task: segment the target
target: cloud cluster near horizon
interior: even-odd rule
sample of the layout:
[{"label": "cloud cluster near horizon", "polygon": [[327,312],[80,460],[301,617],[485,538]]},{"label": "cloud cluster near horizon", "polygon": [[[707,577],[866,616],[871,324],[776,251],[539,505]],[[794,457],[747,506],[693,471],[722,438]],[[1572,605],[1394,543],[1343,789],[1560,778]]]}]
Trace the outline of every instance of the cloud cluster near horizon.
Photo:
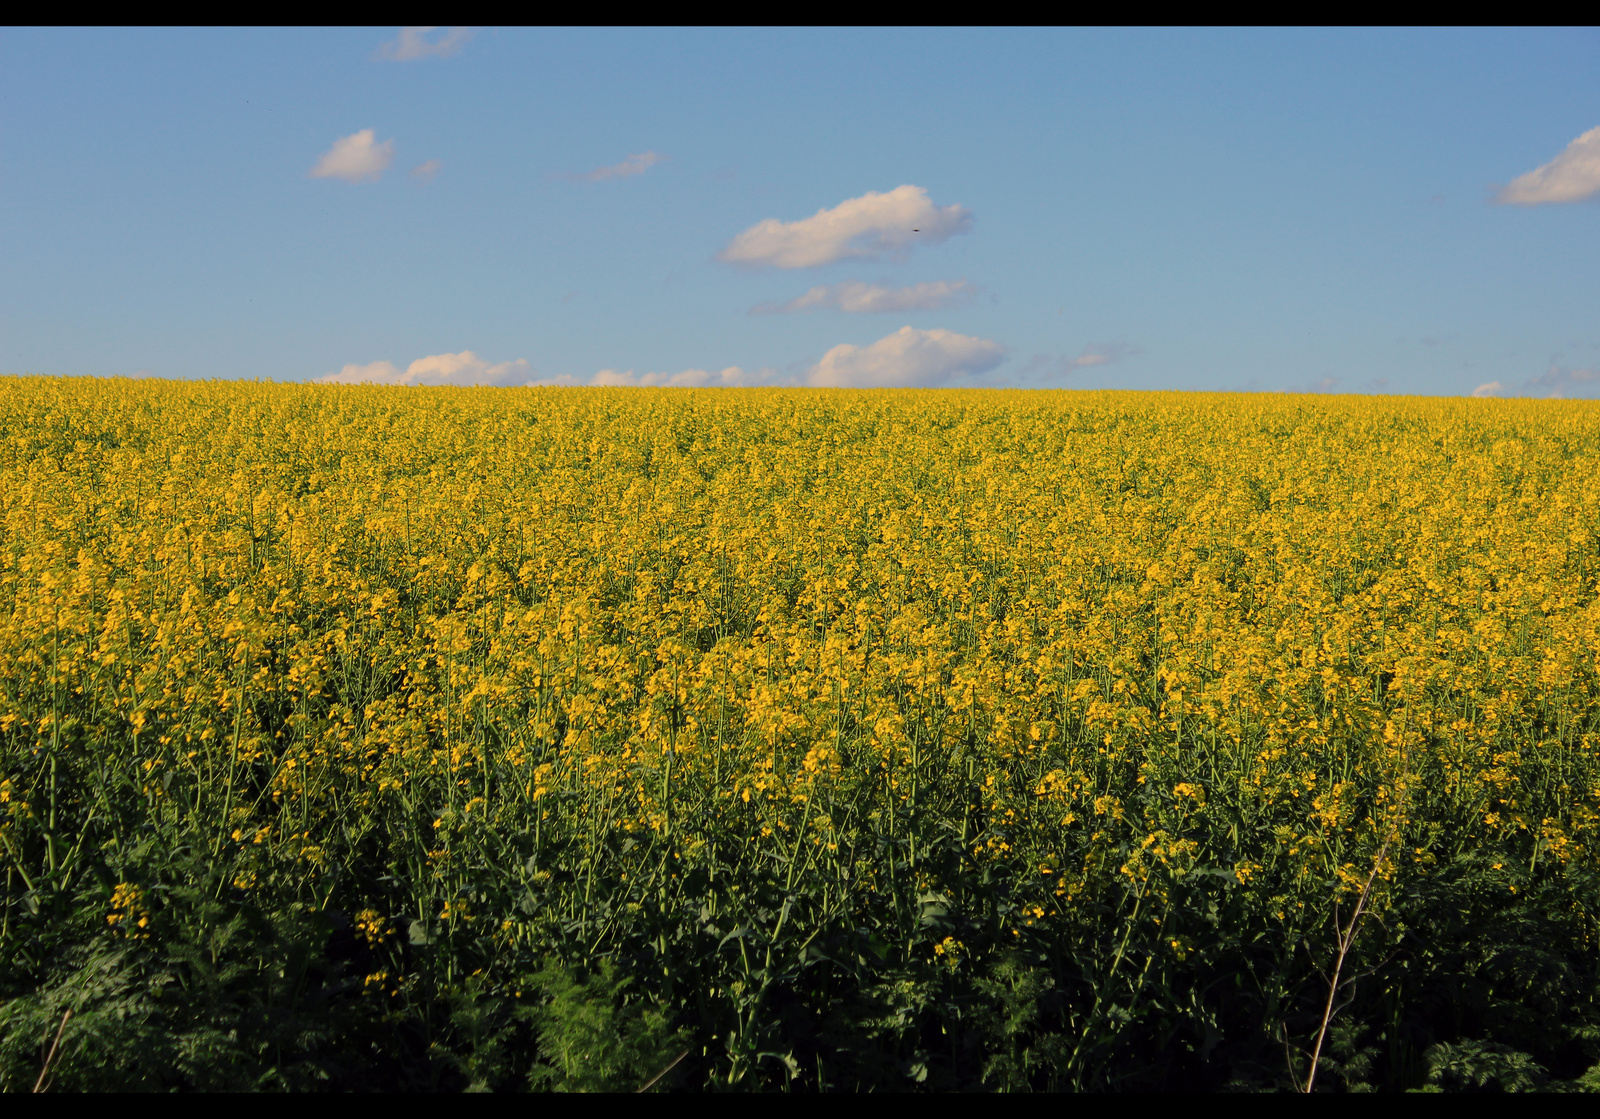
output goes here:
[{"label": "cloud cluster near horizon", "polygon": [[[715,372],[695,368],[674,374],[603,370],[587,383],[593,386],[746,387],[765,385],[859,388],[907,387],[932,387],[964,382],[997,366],[1006,356],[1005,348],[996,342],[939,329],[923,331],[908,326],[869,345],[842,344],[832,348],[800,377],[784,377],[773,367],[748,371],[736,366]],[[557,379],[541,383],[578,384],[570,379]]]},{"label": "cloud cluster near horizon", "polygon": [[1528,206],[1581,201],[1600,193],[1600,127],[1596,127],[1575,138],[1565,150],[1549,162],[1516,178],[1497,193],[1494,199],[1497,203]]},{"label": "cloud cluster near horizon", "polygon": [[1600,367],[1583,369],[1569,367],[1553,361],[1545,373],[1524,382],[1519,387],[1509,388],[1497,380],[1477,386],[1470,395],[1475,398],[1531,397],[1549,399],[1564,399],[1582,396],[1591,396],[1600,390]]},{"label": "cloud cluster near horizon", "polygon": [[940,329],[920,330],[907,326],[864,348],[845,343],[831,348],[806,375],[806,383],[815,386],[850,387],[887,387],[938,386],[989,371],[1006,359],[1006,348],[996,342]]},{"label": "cloud cluster near horizon", "polygon": [[403,371],[387,359],[366,364],[348,364],[317,379],[318,383],[411,386],[620,386],[723,387],[770,385],[805,385],[821,387],[929,387],[965,382],[996,367],[1007,356],[1005,347],[996,342],[939,329],[919,330],[907,326],[865,347],[846,343],[831,348],[801,376],[785,376],[772,366],[749,371],[733,365],[720,370],[692,369],[672,373],[601,370],[584,382],[568,374],[540,377],[525,359],[491,364],[470,350],[429,356],[414,361]]},{"label": "cloud cluster near horizon", "polygon": [[856,281],[813,287],[802,295],[785,303],[763,303],[752,308],[750,314],[755,315],[799,312],[826,308],[854,314],[867,313],[901,313],[910,311],[942,309],[970,301],[976,289],[963,278],[951,281],[931,281],[904,287],[893,287]]},{"label": "cloud cluster near horizon", "polygon": [[375,129],[368,128],[336,140],[328,152],[324,153],[308,174],[312,178],[337,178],[349,182],[378,179],[394,160],[394,140],[390,139],[380,144],[375,141]]},{"label": "cloud cluster near horizon", "polygon": [[398,39],[380,44],[379,52],[382,57],[397,61],[411,61],[432,57],[450,57],[457,53],[473,35],[473,30],[465,27],[449,27],[438,39],[430,39],[428,35],[439,29],[431,26],[402,26]]},{"label": "cloud cluster near horizon", "polygon": [[591,386],[627,387],[631,386],[690,387],[745,387],[782,383],[778,371],[771,368],[747,371],[737,366],[731,366],[719,371],[692,369],[673,374],[663,373],[636,374],[632,371],[601,370],[587,383]]},{"label": "cloud cluster near horizon", "polygon": [[465,350],[455,354],[447,353],[425,357],[412,362],[403,372],[386,360],[363,365],[349,364],[318,379],[318,383],[405,385],[510,386],[528,384],[535,375],[526,359],[492,364],[482,359],[473,351]]},{"label": "cloud cluster near horizon", "polygon": [[961,205],[935,206],[925,188],[904,184],[887,193],[871,192],[792,223],[769,218],[739,233],[717,256],[724,262],[752,268],[767,267],[786,269],[818,267],[847,259],[902,258],[913,246],[937,244],[971,229],[974,215]]}]

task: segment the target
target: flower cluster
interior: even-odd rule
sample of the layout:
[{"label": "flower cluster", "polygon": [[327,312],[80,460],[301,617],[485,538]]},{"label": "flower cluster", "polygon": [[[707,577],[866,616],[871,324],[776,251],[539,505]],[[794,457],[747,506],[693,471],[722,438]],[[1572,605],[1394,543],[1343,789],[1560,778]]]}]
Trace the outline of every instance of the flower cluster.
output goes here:
[{"label": "flower cluster", "polygon": [[[71,819],[111,861],[141,826],[227,861],[236,889],[285,889],[323,905],[336,887],[374,952],[411,921],[414,943],[481,936],[485,968],[520,944],[618,945],[651,913],[678,912],[724,954],[795,928],[853,930],[874,910],[901,922],[886,948],[948,967],[1094,912],[1179,959],[1197,952],[1184,883],[1247,892],[1271,922],[1309,929],[1380,860],[1380,886],[1414,870],[1442,846],[1518,852],[1516,865],[1595,868],[1600,857],[1600,473],[1600,410],[1580,403],[1215,397],[1164,394],[753,390],[476,390],[17,379],[0,386],[0,847],[31,874],[68,858]],[[143,925],[137,888],[117,885],[109,922]],[[1003,899],[959,903],[978,880],[1007,882]],[[744,872],[766,885],[722,892]]]}]

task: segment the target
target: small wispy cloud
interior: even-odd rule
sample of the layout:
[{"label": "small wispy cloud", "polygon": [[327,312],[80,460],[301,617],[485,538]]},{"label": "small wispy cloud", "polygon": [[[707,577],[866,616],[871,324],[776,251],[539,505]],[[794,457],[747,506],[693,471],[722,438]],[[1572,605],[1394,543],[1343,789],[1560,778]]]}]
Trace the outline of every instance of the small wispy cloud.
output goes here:
[{"label": "small wispy cloud", "polygon": [[1523,385],[1523,394],[1548,398],[1564,398],[1590,394],[1600,389],[1600,367],[1584,368],[1574,368],[1552,362],[1547,372],[1528,381]]},{"label": "small wispy cloud", "polygon": [[751,308],[751,315],[801,312],[822,309],[831,309],[849,313],[901,313],[920,310],[939,310],[970,301],[977,289],[963,278],[950,281],[931,281],[905,287],[893,287],[854,281],[812,288],[802,295],[785,303],[764,303]]},{"label": "small wispy cloud", "polygon": [[1325,394],[1333,392],[1342,382],[1342,377],[1330,375],[1315,379],[1305,384],[1286,388],[1282,391],[1289,394]]},{"label": "small wispy cloud", "polygon": [[846,259],[876,259],[882,256],[902,257],[917,245],[935,245],[972,228],[973,213],[959,205],[935,206],[924,188],[906,184],[885,193],[871,192],[792,223],[769,218],[739,233],[719,255],[719,259],[734,265],[788,269],[818,267]]},{"label": "small wispy cloud", "polygon": [[463,27],[444,28],[441,35],[433,36],[441,28],[413,26],[401,28],[398,38],[381,44],[378,51],[381,57],[397,61],[411,61],[429,58],[454,56],[474,35],[473,29]]},{"label": "small wispy cloud", "polygon": [[348,364],[317,379],[321,383],[404,385],[512,386],[528,384],[537,376],[525,359],[499,363],[490,363],[480,358],[474,351],[426,356],[414,361],[403,371],[387,360],[362,365]]},{"label": "small wispy cloud", "polygon": [[935,386],[985,373],[1006,359],[1006,347],[994,341],[955,333],[944,329],[919,330],[907,326],[865,347],[845,343],[831,348],[805,376],[806,383],[815,386],[866,387]]},{"label": "small wispy cloud", "polygon": [[642,153],[632,154],[617,164],[601,167],[585,173],[575,173],[559,176],[571,181],[598,182],[640,175],[659,163],[666,161],[671,157],[652,151]]},{"label": "small wispy cloud", "polygon": [[1514,387],[1495,381],[1478,385],[1470,395],[1475,398],[1504,397],[1525,397],[1551,399],[1591,397],[1600,392],[1600,367],[1577,368],[1565,365],[1558,361],[1552,361],[1545,373],[1529,379]]},{"label": "small wispy cloud", "polygon": [[430,182],[437,176],[443,165],[440,159],[430,159],[415,167],[408,173],[411,180],[424,184]]},{"label": "small wispy cloud", "polygon": [[335,141],[329,151],[323,154],[308,174],[312,178],[335,178],[350,182],[378,179],[392,162],[394,154],[394,139],[376,143],[374,129],[368,128]]},{"label": "small wispy cloud", "polygon": [[1090,345],[1080,353],[1071,357],[1042,354],[1034,354],[1022,371],[1025,376],[1062,377],[1069,376],[1088,368],[1112,364],[1141,353],[1140,349],[1121,343]]},{"label": "small wispy cloud", "polygon": [[1579,202],[1600,193],[1600,127],[1596,127],[1575,138],[1565,150],[1548,163],[1518,177],[1496,193],[1494,201],[1501,204],[1534,206],[1546,204]]}]

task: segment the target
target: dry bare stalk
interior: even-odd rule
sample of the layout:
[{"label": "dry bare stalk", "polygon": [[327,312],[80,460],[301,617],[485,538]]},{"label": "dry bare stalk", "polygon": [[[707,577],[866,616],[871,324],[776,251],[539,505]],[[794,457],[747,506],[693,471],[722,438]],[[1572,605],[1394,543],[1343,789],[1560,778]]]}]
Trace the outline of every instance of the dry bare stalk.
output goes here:
[{"label": "dry bare stalk", "polygon": [[70,1006],[64,1013],[56,1035],[51,1047],[44,1061],[38,1078],[33,1088],[33,1093],[42,1093],[45,1089],[45,1081],[55,1057],[67,1023],[70,1018],[72,1012]]},{"label": "dry bare stalk", "polygon": [[1328,997],[1311,1059],[1310,1067],[1303,1091],[1306,1095],[1312,1092],[1322,1050],[1335,1010],[1335,1001],[1341,985],[1340,978],[1342,967],[1353,945],[1359,930],[1359,925],[1369,899],[1372,886],[1380,871],[1392,837],[1379,848],[1372,869],[1360,893],[1351,919],[1339,936],[1338,951],[1330,984]]},{"label": "dry bare stalk", "polygon": [[[1404,745],[1406,727],[1402,726],[1400,737],[1398,787],[1400,795],[1391,810],[1389,832],[1374,858],[1372,869],[1363,885],[1350,920],[1338,938],[1338,952],[1326,1002],[1303,1092],[1308,1094],[1312,1092],[1321,1054],[1332,1019],[1337,1009],[1335,1004],[1341,984],[1342,967],[1354,943],[1371,894],[1372,886],[1381,870],[1388,850],[1400,837],[1410,792],[1409,754]],[[1335,900],[1334,922],[1337,930],[1337,900]]]},{"label": "dry bare stalk", "polygon": [[682,1052],[666,1066],[635,1091],[638,1093],[644,1093],[650,1089],[689,1054],[689,1048],[685,1048]]}]

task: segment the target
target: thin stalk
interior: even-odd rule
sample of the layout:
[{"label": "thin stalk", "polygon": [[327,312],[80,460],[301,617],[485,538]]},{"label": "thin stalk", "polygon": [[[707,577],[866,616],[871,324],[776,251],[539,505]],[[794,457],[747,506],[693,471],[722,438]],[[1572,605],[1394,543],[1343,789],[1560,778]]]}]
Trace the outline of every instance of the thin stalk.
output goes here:
[{"label": "thin stalk", "polygon": [[1337,955],[1325,1007],[1313,1051],[1310,1068],[1302,1091],[1308,1095],[1312,1092],[1325,1039],[1335,1012],[1335,1001],[1341,985],[1340,979],[1343,966],[1354,944],[1360,928],[1360,923],[1370,897],[1372,886],[1381,869],[1390,843],[1386,840],[1375,857],[1372,869],[1362,888],[1350,920],[1339,934]]},{"label": "thin stalk", "polygon": [[46,1079],[56,1056],[66,1025],[72,1014],[69,1007],[64,1013],[53,1042],[43,1064],[38,1078],[33,1088],[33,1093],[41,1093],[47,1089]]}]

